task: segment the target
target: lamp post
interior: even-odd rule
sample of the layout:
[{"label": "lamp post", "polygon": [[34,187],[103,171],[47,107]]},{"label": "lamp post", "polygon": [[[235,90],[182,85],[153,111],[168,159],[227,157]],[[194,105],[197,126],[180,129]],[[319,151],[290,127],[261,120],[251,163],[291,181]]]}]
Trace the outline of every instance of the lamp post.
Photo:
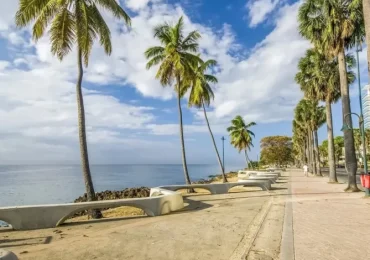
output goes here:
[{"label": "lamp post", "polygon": [[226,140],[224,136],[223,135],[221,139],[222,141],[222,151],[223,161],[222,162],[223,172],[225,172],[224,156],[224,141]]},{"label": "lamp post", "polygon": [[[364,172],[367,178],[369,178],[368,168],[366,154],[365,134],[364,127],[364,121],[362,113],[359,115],[356,113],[349,113],[344,116],[344,124],[341,130],[343,131],[346,130],[351,130],[352,128],[346,122],[347,117],[351,115],[351,114],[356,115],[359,119],[359,126],[362,144],[362,155],[364,166]],[[369,187],[366,187],[363,185],[365,189],[365,196],[370,196],[370,191]]]}]

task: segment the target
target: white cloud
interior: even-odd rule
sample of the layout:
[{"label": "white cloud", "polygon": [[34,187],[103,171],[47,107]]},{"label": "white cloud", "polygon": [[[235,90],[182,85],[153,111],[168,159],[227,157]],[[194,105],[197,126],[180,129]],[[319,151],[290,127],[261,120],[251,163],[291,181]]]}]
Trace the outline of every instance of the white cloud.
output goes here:
[{"label": "white cloud", "polygon": [[[232,27],[226,24],[219,30],[192,22],[179,5],[171,5],[161,1],[142,0],[138,1],[127,0],[124,4],[137,13],[132,18],[133,27],[130,31],[110,16],[104,13],[112,32],[113,52],[110,57],[106,56],[98,44],[94,45],[89,67],[86,71],[84,85],[93,83],[96,88],[102,86],[96,91],[84,90],[87,119],[89,145],[92,149],[91,155],[98,161],[113,160],[112,153],[118,154],[129,151],[128,157],[129,162],[140,151],[145,154],[141,158],[156,157],[156,152],[148,153],[144,151],[155,151],[155,147],[162,147],[171,158],[176,158],[179,152],[177,148],[172,149],[170,143],[160,140],[152,141],[164,135],[178,135],[177,117],[166,124],[162,124],[157,121],[156,110],[145,106],[146,99],[135,102],[124,103],[116,97],[105,92],[103,86],[114,84],[125,95],[125,88],[132,87],[143,96],[158,99],[170,99],[174,97],[172,88],[163,88],[155,78],[155,68],[149,71],[145,69],[146,61],[143,53],[148,47],[159,44],[157,40],[153,39],[152,27],[166,21],[175,21],[183,14],[187,31],[198,29],[202,35],[200,45],[204,57],[216,59],[220,65],[217,74],[220,83],[215,88],[215,100],[208,112],[210,121],[215,133],[224,133],[225,127],[236,114],[240,114],[248,121],[267,122],[290,120],[295,103],[301,95],[293,80],[298,59],[305,51],[309,44],[298,35],[296,16],[298,4],[286,5],[277,12],[274,30],[255,46],[252,51],[244,49],[236,40]],[[76,101],[75,103],[76,56],[74,52],[67,56],[61,63],[50,54],[49,38],[45,37],[30,45],[31,41],[29,34],[14,30],[13,22],[16,5],[12,3],[12,9],[0,9],[0,37],[4,37],[11,48],[9,51],[14,57],[13,61],[0,61],[0,117],[2,121],[0,128],[0,156],[4,161],[10,161],[17,157],[15,150],[22,149],[19,160],[38,157],[32,151],[37,152],[39,157],[54,160],[70,160],[78,155]],[[185,124],[185,133],[193,135],[207,133],[202,111],[192,110],[196,122]],[[55,154],[48,154],[54,149],[61,149]],[[4,14],[9,12],[13,13],[11,18]],[[145,149],[138,146],[145,145]]]},{"label": "white cloud", "polygon": [[124,2],[128,8],[132,9],[133,11],[137,11],[146,7],[149,3],[153,3],[153,4],[161,2],[163,0],[125,0]]},{"label": "white cloud", "polygon": [[254,27],[263,22],[271,12],[275,9],[279,2],[279,0],[251,0],[247,3],[246,7],[248,10],[248,14],[250,22],[249,25],[250,27]]}]

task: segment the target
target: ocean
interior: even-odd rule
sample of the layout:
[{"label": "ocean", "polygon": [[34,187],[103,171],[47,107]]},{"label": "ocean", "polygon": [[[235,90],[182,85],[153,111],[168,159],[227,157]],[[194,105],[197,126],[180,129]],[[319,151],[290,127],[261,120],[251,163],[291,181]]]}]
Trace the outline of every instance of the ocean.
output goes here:
[{"label": "ocean", "polygon": [[[0,207],[9,206],[47,204],[72,202],[84,193],[84,186],[82,173],[80,165],[0,165]],[[162,165],[90,165],[95,189],[96,192],[108,190],[121,190],[126,188],[143,186],[152,187],[164,185],[185,183],[182,165],[175,165],[166,164]],[[189,174],[192,181],[206,178],[210,175],[220,174],[219,164],[214,165],[188,165]],[[243,166],[239,166],[232,167],[230,166],[225,170],[230,171],[239,169]]]}]

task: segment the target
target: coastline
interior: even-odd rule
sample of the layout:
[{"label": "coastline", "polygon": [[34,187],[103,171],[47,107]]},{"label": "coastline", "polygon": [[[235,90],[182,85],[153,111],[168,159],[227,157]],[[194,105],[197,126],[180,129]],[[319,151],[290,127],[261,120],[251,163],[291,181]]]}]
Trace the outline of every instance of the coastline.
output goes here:
[{"label": "coastline", "polygon": [[[127,188],[121,191],[112,191],[108,190],[103,192],[96,193],[99,200],[120,199],[128,198],[132,198],[149,197],[150,188],[146,187],[135,187],[131,188]],[[125,217],[130,216],[142,216],[145,214],[143,210],[134,207],[125,206],[121,207],[102,209],[103,218]],[[191,183],[194,184],[217,183],[222,182],[222,174],[218,174],[216,175],[210,175],[205,179],[201,179]],[[74,222],[85,221],[90,219],[86,211],[77,213],[72,217],[65,222]],[[237,181],[237,172],[230,172],[225,174],[229,182],[230,181]],[[86,194],[82,195],[74,201],[76,203],[86,201]],[[206,192],[201,189],[195,189],[196,194]],[[183,194],[187,194],[187,190],[178,190]]]}]

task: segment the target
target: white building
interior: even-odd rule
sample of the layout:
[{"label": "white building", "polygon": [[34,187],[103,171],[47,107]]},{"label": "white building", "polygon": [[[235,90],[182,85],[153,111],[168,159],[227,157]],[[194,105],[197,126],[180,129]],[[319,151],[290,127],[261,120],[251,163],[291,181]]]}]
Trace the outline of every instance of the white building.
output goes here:
[{"label": "white building", "polygon": [[366,86],[362,88],[363,92],[362,100],[364,117],[365,129],[368,128],[370,128],[370,85],[366,85]]}]

